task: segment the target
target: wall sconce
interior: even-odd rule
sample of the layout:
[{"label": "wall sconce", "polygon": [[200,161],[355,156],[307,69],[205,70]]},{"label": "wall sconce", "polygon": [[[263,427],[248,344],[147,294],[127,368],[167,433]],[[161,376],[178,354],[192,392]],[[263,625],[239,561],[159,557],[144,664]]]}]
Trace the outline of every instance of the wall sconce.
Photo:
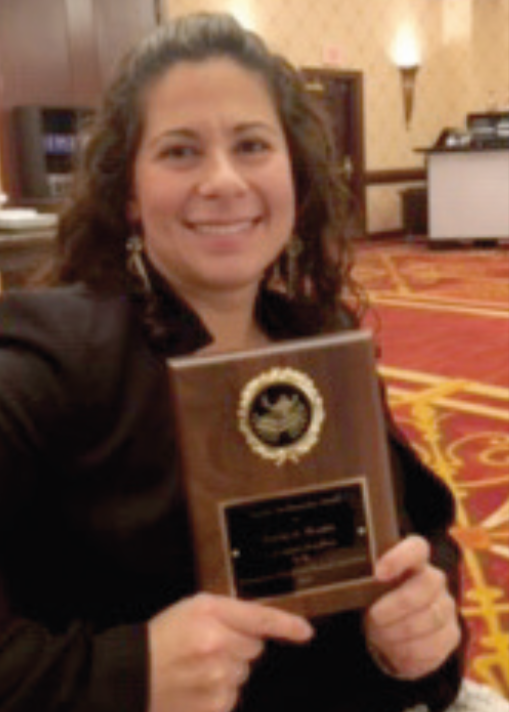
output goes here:
[{"label": "wall sconce", "polygon": [[417,74],[420,68],[418,64],[416,64],[409,66],[398,66],[400,72],[402,85],[403,101],[405,122],[407,129],[409,128],[413,112],[415,90]]},{"label": "wall sconce", "polygon": [[415,90],[417,74],[422,63],[418,30],[408,22],[403,21],[397,30],[392,47],[391,55],[394,63],[400,70],[403,98],[404,113],[406,128],[409,128],[413,112]]}]

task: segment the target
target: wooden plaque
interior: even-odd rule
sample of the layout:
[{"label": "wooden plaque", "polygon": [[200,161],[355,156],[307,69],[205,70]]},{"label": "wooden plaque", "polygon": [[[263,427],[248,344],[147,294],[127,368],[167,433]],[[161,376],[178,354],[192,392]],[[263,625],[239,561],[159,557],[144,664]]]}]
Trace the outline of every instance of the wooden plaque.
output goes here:
[{"label": "wooden plaque", "polygon": [[198,580],[203,590],[266,602],[310,617],[370,604],[383,590],[373,577],[374,561],[398,540],[394,494],[371,335],[364,330],[286,342],[257,350],[220,355],[181,357],[168,360],[182,466],[194,542]]}]

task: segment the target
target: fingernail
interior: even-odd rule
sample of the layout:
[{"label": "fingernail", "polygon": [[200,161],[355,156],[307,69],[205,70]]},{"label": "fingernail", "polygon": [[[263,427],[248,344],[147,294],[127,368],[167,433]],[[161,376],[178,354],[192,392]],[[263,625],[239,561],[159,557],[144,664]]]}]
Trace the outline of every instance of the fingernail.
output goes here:
[{"label": "fingernail", "polygon": [[390,566],[383,561],[377,563],[375,569],[375,575],[378,580],[382,581],[386,581],[390,580],[391,576],[391,571]]},{"label": "fingernail", "polygon": [[300,627],[301,629],[302,639],[307,640],[311,639],[315,635],[315,630],[313,626],[306,620],[302,618]]}]

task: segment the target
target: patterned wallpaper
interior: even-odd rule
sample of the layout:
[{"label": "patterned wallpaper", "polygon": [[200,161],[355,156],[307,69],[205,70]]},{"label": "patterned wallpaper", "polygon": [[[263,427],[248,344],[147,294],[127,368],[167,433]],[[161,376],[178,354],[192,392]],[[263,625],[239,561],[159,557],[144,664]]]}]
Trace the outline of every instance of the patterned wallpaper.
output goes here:
[{"label": "patterned wallpaper", "polygon": [[[198,10],[230,11],[248,26],[262,34],[272,47],[284,53],[295,65],[326,66],[360,70],[364,73],[365,133],[366,169],[373,170],[423,166],[423,157],[414,149],[431,145],[445,126],[464,127],[466,113],[494,108],[509,108],[509,0],[324,0],[320,2],[308,0],[162,0],[164,16],[176,16]],[[389,230],[401,226],[399,193],[405,185],[371,187],[368,192],[368,230],[373,231]],[[408,130],[404,121],[400,78],[393,57],[398,44],[407,42],[420,57],[421,67],[418,74],[412,122]]]},{"label": "patterned wallpaper", "polygon": [[[364,73],[365,149],[367,170],[392,169],[423,166],[423,156],[414,150],[432,144],[444,126],[463,127],[467,112],[509,107],[509,0],[313,0],[160,0],[164,16],[185,14],[197,10],[217,10],[233,12],[245,24],[260,32],[272,47],[284,53],[295,65],[326,66],[360,70]],[[405,185],[370,187],[367,195],[368,230],[373,231],[391,230],[401,225],[400,192]],[[404,122],[400,78],[394,64],[393,55],[397,41],[406,39],[420,56],[421,66],[417,79],[413,120],[408,130]]]}]

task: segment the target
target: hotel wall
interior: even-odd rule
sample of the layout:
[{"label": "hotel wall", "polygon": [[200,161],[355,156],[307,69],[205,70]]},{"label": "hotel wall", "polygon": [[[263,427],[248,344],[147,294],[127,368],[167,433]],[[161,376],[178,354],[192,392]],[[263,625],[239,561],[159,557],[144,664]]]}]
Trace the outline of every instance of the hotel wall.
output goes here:
[{"label": "hotel wall", "polygon": [[[360,70],[364,73],[365,137],[366,171],[422,167],[425,159],[414,149],[431,146],[444,126],[464,127],[466,113],[509,107],[509,0],[285,0],[162,0],[163,17],[176,16],[198,10],[231,11],[246,25],[260,32],[274,48],[284,53],[297,65],[324,66]],[[401,226],[400,192],[405,185],[370,186],[367,196],[368,231],[375,232],[396,229]],[[404,123],[400,78],[394,63],[394,54],[410,42],[408,50],[417,52],[421,66],[417,79],[413,118],[408,130]]]}]

